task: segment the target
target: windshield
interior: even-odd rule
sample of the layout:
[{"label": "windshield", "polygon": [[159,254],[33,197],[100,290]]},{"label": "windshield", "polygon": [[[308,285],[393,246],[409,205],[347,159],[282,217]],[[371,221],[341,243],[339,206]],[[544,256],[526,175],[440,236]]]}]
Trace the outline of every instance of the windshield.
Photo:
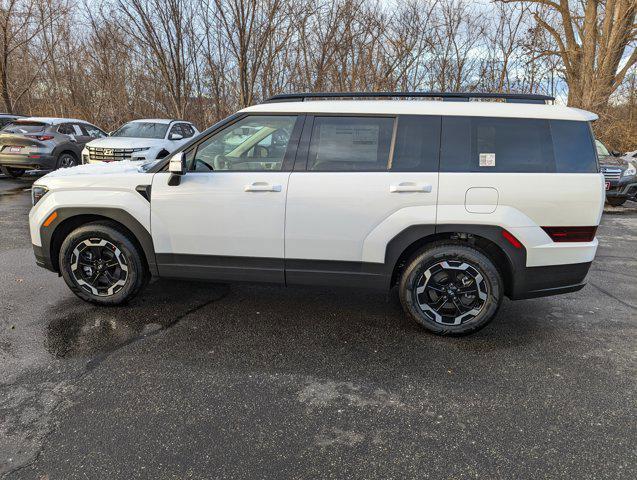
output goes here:
[{"label": "windshield", "polygon": [[597,151],[599,157],[603,157],[610,156],[610,154],[606,147],[598,140],[595,141],[596,145]]},{"label": "windshield", "polygon": [[7,125],[1,130],[2,132],[23,134],[43,131],[46,124],[39,122],[15,122]]},{"label": "windshield", "polygon": [[164,138],[169,125],[167,124],[144,122],[131,122],[124,125],[110,135],[116,137],[145,138],[154,139],[162,139]]}]

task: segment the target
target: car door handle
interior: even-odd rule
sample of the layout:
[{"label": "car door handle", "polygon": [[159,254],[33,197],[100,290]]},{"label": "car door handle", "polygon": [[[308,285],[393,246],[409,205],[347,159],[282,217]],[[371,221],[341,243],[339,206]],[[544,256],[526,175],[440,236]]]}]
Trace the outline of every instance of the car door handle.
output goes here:
[{"label": "car door handle", "polygon": [[417,192],[430,193],[432,190],[432,185],[428,184],[421,184],[419,185],[412,182],[405,182],[395,185],[390,185],[390,193],[411,192]]},{"label": "car door handle", "polygon": [[244,186],[244,192],[281,192],[283,186],[279,185],[272,185],[266,182],[255,182]]}]

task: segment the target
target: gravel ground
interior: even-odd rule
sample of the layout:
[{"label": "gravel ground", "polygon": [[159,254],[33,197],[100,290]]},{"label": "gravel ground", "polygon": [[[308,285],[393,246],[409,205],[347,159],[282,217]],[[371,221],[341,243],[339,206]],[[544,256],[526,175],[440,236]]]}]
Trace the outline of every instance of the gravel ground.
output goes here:
[{"label": "gravel ground", "polygon": [[22,479],[341,478],[584,478],[637,478],[636,443],[637,206],[608,209],[599,232],[601,246],[584,290],[564,296],[504,303],[499,316],[482,332],[459,339],[435,337],[424,332],[404,316],[395,296],[355,291],[156,281],[127,308],[100,309],[77,300],[58,277],[35,266],[27,230],[30,180],[0,180],[0,477]]}]

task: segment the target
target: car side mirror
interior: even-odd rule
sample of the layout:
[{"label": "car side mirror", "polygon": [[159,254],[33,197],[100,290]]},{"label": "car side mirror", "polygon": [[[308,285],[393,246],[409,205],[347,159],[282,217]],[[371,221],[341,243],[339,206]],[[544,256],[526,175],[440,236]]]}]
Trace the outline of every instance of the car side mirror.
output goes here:
[{"label": "car side mirror", "polygon": [[613,150],[612,152],[611,150],[611,155],[615,157],[617,157],[621,156],[621,153],[619,151]]},{"label": "car side mirror", "polygon": [[175,186],[181,184],[181,178],[186,172],[186,157],[184,152],[179,152],[172,156],[169,161],[168,171],[172,174],[168,182],[168,185]]},{"label": "car side mirror", "polygon": [[169,136],[169,140],[179,140],[183,139],[183,135],[176,133],[171,133]]}]

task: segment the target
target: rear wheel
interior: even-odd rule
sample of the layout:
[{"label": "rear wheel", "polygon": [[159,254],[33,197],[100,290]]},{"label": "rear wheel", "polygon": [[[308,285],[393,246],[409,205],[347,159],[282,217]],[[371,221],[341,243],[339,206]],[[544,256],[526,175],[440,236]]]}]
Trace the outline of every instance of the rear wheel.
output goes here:
[{"label": "rear wheel", "polygon": [[451,241],[433,244],[416,254],[408,264],[402,275],[399,285],[400,300],[405,311],[416,321],[428,330],[436,334],[461,335],[476,331],[487,325],[495,316],[502,300],[503,286],[501,275],[492,261],[480,251],[470,246]]},{"label": "rear wheel", "polygon": [[134,297],[147,282],[149,275],[142,258],[142,253],[127,235],[108,222],[86,224],[71,232],[63,242],[59,256],[60,271],[67,284],[76,295],[85,301],[102,305],[116,305],[126,302]]},{"label": "rear wheel", "polygon": [[616,207],[619,206],[623,205],[626,201],[626,199],[625,198],[615,197],[607,197],[606,201],[612,206]]},{"label": "rear wheel", "polygon": [[12,178],[16,178],[22,176],[25,172],[27,170],[23,169],[10,167],[0,166],[0,170],[4,175]]},{"label": "rear wheel", "polygon": [[57,164],[57,168],[69,168],[78,165],[78,161],[75,156],[69,153],[63,153],[58,157]]}]

